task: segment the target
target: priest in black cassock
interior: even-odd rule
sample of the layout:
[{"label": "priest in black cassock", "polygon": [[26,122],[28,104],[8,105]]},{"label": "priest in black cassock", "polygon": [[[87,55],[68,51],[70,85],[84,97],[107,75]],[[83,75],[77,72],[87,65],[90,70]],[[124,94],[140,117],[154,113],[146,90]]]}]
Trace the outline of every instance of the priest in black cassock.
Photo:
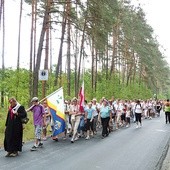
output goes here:
[{"label": "priest in black cassock", "polygon": [[22,151],[22,145],[23,129],[23,125],[21,121],[21,118],[25,118],[27,114],[27,113],[25,110],[24,106],[20,105],[15,98],[11,98],[9,101],[10,105],[8,112],[5,127],[6,125],[5,133],[4,144],[4,148],[7,153],[6,157],[14,157],[18,155],[19,154],[17,153]]}]

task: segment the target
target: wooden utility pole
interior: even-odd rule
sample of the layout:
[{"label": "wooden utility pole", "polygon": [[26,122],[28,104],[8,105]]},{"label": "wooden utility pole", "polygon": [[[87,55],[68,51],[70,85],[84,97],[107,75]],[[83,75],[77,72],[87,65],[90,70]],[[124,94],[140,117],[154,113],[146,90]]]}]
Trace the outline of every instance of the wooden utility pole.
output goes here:
[{"label": "wooden utility pole", "polygon": [[[49,47],[50,31],[50,21],[51,17],[50,14],[51,4],[51,0],[47,0],[46,3],[46,10],[47,14],[46,18],[47,16],[46,21],[46,41],[45,54],[44,69],[47,70],[48,70],[49,56]],[[46,83],[48,83],[44,80],[43,82],[42,80],[42,98],[45,98],[46,94]]]}]

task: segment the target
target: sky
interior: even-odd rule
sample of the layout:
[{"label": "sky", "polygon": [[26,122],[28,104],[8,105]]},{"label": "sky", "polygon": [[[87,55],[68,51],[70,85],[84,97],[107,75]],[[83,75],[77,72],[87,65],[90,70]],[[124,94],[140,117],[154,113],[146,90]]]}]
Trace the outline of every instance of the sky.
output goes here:
[{"label": "sky", "polygon": [[[17,63],[18,49],[18,45],[17,47],[18,41],[18,29],[19,17],[20,5],[19,0],[6,0],[5,3],[5,66],[7,67],[11,67],[16,68]],[[30,32],[31,24],[30,26],[31,21],[30,17],[27,15],[25,14],[31,11],[31,8],[27,5],[28,6],[23,6],[23,11],[22,26],[21,35],[22,33],[21,40],[21,67],[30,67],[28,66],[29,58],[29,48],[30,36]],[[1,25],[1,30],[0,39],[2,39],[2,27]],[[0,67],[1,69],[2,62],[0,59]],[[2,41],[0,41],[0,48],[2,45]],[[0,56],[2,51],[0,49]]]},{"label": "sky", "polygon": [[[170,12],[169,8],[170,6],[170,0],[131,0],[132,3],[136,5],[140,3],[141,6],[146,14],[147,23],[154,29],[154,34],[156,35],[158,42],[164,47],[160,49],[165,55],[168,62],[170,65],[170,24],[169,20]],[[17,47],[18,31],[19,9],[19,0],[8,0],[4,2],[6,3],[6,14],[5,18],[6,30],[6,34],[5,55],[5,63],[6,67],[12,67],[16,68],[17,58]],[[21,50],[21,67],[29,68],[29,49],[31,21],[30,17],[25,14],[31,12],[31,10],[30,6],[24,4],[23,9],[22,27]],[[0,39],[2,39],[2,31],[1,29],[0,35]],[[1,59],[0,61],[0,69],[1,67]],[[2,45],[0,41],[0,43],[0,48]],[[2,51],[0,49],[0,56]]]},{"label": "sky", "polygon": [[[170,64],[170,24],[169,20],[170,12],[169,7],[170,9],[170,0],[133,0],[131,1],[135,4],[140,4],[143,9],[144,9],[146,16],[147,22],[154,30],[154,34],[155,34],[158,41],[163,47],[161,51],[162,52],[164,53],[169,64]],[[166,50],[163,50],[164,49]]]}]

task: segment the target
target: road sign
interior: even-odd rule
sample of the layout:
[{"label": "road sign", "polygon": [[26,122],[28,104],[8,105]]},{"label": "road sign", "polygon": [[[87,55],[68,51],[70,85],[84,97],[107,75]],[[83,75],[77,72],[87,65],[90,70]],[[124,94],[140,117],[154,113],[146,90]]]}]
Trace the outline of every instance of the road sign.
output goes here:
[{"label": "road sign", "polygon": [[47,81],[48,79],[48,70],[39,70],[39,80],[42,81]]}]

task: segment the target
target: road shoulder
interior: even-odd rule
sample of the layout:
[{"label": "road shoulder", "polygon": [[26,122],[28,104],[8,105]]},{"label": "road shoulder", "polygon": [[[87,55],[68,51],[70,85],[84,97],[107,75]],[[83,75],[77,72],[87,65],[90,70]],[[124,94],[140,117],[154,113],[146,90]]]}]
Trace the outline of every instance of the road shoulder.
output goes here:
[{"label": "road shoulder", "polygon": [[168,149],[167,153],[164,160],[162,165],[161,170],[170,170],[170,146],[169,148],[170,144],[170,140],[169,140],[167,149]]}]

